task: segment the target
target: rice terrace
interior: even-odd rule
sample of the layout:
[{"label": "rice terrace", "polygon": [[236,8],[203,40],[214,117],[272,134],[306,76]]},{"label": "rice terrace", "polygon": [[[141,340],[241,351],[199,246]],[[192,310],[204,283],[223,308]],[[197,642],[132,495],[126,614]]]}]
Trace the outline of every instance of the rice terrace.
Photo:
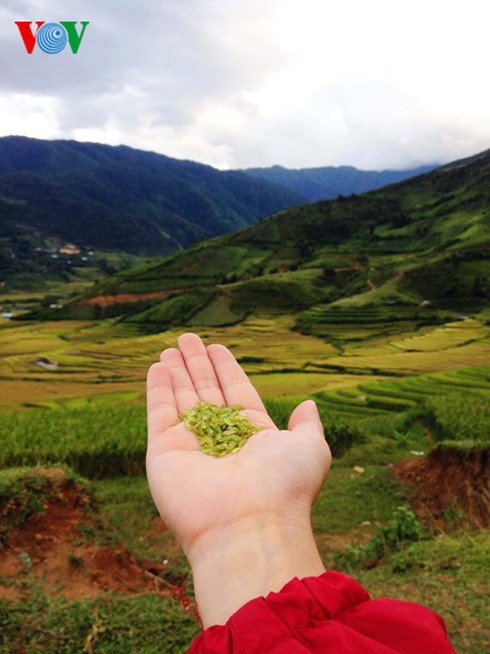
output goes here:
[{"label": "rice terrace", "polygon": [[[26,227],[33,214],[22,210],[33,198],[0,177],[0,264],[2,273],[0,343],[0,653],[102,654],[184,652],[200,628],[175,596],[181,590],[192,597],[192,581],[185,557],[157,514],[148,491],[144,466],[146,442],[145,380],[148,367],[186,330],[198,333],[206,344],[221,343],[230,348],[261,394],[274,421],[283,428],[296,403],[310,397],[317,402],[335,463],[312,511],[314,532],[325,566],[353,574],[375,597],[389,596],[425,604],[445,617],[451,641],[459,654],[485,654],[490,648],[488,560],[490,556],[490,156],[490,151],[369,193],[303,205],[286,204],[247,226],[238,220],[226,234],[198,234],[160,256],[144,247],[81,243],[82,234],[70,235],[81,253],[62,254],[45,265],[40,255],[57,246],[51,235],[60,227],[54,219],[44,231],[37,216],[34,238]],[[9,209],[14,212],[16,260],[5,256]],[[22,253],[33,252],[30,269],[15,265]]]}]

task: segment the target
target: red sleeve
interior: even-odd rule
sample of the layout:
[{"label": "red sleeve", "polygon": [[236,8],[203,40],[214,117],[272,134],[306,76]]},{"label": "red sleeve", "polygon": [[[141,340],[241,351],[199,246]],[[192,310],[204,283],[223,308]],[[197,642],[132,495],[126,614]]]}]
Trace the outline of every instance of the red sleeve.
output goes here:
[{"label": "red sleeve", "polygon": [[412,654],[456,654],[448,639],[443,620],[431,610],[416,604],[388,599],[370,600],[369,595],[356,580],[340,572],[330,571],[318,577],[291,580],[280,592],[257,598],[244,605],[222,626],[210,626],[192,642],[188,654]]}]

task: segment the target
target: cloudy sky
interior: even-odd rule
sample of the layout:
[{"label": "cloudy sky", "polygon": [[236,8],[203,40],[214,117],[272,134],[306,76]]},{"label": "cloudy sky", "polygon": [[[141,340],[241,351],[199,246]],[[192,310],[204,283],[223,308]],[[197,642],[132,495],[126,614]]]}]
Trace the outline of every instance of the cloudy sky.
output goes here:
[{"label": "cloudy sky", "polygon": [[[450,161],[490,148],[490,99],[488,37],[490,6],[488,0],[267,0],[88,0],[2,0],[0,15],[0,135],[19,134],[46,139],[63,138],[127,145],[225,168],[280,165],[292,167],[351,164],[365,169],[406,168],[425,163]],[[68,46],[58,55],[48,55],[36,47],[32,56],[26,53],[15,20],[90,20],[78,54],[74,56]]]}]

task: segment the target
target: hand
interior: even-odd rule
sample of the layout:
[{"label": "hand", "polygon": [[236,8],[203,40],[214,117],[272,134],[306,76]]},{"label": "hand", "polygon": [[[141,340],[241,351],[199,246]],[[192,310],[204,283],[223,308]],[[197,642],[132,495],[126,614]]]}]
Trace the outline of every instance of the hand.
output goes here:
[{"label": "hand", "polygon": [[[331,458],[315,403],[311,401],[302,402],[293,412],[289,421],[289,430],[279,430],[268,415],[258,394],[229,350],[221,345],[210,345],[207,349],[197,335],[185,334],[178,339],[179,349],[166,349],[161,356],[161,362],[151,366],[148,375],[148,433],[147,472],[151,493],[162,518],[180,542],[193,568],[194,575],[204,567],[205,588],[209,588],[210,570],[220,567],[223,580],[223,561],[218,561],[218,554],[230,558],[232,568],[239,567],[244,546],[253,557],[259,557],[257,546],[266,542],[267,558],[286,552],[279,577],[289,579],[290,569],[298,567],[296,559],[301,558],[300,567],[315,568],[314,574],[324,570],[316,551],[310,557],[311,543],[310,508],[330,468]],[[241,405],[245,416],[254,424],[264,428],[249,439],[238,453],[217,458],[201,453],[196,435],[177,419],[183,411],[194,406],[200,400],[220,405]],[[293,544],[306,550],[300,556],[290,551]],[[261,585],[279,585],[272,580],[262,580]],[[265,575],[264,566],[271,563],[264,560],[260,574]],[[215,619],[216,612],[212,610],[210,620]],[[281,551],[271,552],[277,546]]]},{"label": "hand", "polygon": [[[278,430],[269,416],[258,394],[229,350],[220,345],[211,345],[206,349],[200,338],[192,334],[185,334],[179,338],[179,349],[166,349],[161,356],[161,361],[150,368],[148,376],[148,427],[149,433],[147,469],[151,492],[163,519],[176,536],[187,554],[202,534],[228,526],[254,514],[277,516],[288,515],[292,521],[297,514],[309,513],[311,505],[325,478],[330,465],[330,454],[315,404],[311,401],[302,402],[292,414],[289,423],[290,431]],[[250,438],[239,453],[218,459],[202,453],[196,436],[177,418],[183,411],[194,406],[200,400],[220,405],[242,405],[244,414],[253,424],[266,428]]]}]

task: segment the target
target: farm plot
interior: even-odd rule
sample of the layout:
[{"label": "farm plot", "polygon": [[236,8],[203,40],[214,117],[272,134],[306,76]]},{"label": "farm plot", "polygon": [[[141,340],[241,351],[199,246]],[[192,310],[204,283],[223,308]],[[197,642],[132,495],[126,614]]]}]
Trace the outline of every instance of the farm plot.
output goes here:
[{"label": "farm plot", "polygon": [[347,388],[336,388],[330,391],[321,392],[316,396],[326,409],[334,413],[363,417],[370,417],[373,413],[390,411],[397,412],[416,407],[431,397],[453,396],[469,394],[490,399],[490,365],[482,365],[462,369],[411,376],[404,378],[392,378],[377,382],[365,381]]}]

